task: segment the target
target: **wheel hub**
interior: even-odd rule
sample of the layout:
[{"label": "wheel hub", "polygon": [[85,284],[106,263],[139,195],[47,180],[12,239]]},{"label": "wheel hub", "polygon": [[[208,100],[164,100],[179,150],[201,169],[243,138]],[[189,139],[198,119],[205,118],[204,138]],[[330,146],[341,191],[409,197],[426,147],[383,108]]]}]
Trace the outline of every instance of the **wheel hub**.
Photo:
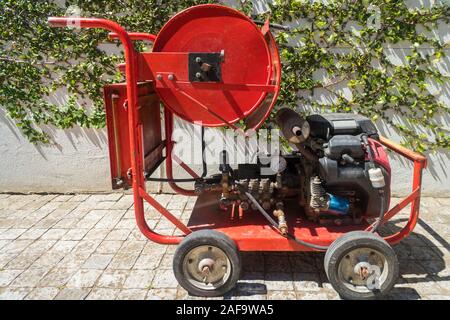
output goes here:
[{"label": "wheel hub", "polygon": [[368,290],[379,289],[386,276],[387,271],[385,265],[386,264],[385,257],[377,251],[367,248],[358,248],[347,253],[339,265],[339,274],[340,280],[349,288],[355,291],[363,292]]},{"label": "wheel hub", "polygon": [[188,281],[192,284],[199,288],[206,289],[213,289],[225,283],[230,275],[231,268],[229,259],[221,249],[214,246],[205,246],[207,245],[197,247],[188,252],[185,257],[183,267],[185,269],[188,276]]}]

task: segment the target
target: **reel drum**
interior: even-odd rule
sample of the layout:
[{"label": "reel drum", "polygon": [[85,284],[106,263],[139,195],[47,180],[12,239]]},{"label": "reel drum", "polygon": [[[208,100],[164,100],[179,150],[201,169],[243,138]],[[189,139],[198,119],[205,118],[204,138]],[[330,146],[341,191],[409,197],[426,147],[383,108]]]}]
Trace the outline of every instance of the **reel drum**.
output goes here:
[{"label": "reel drum", "polygon": [[[167,108],[182,119],[208,127],[226,126],[247,118],[246,126],[256,129],[264,122],[274,105],[278,95],[280,83],[280,61],[277,46],[266,25],[262,30],[250,19],[236,10],[218,5],[198,5],[185,10],[179,13],[166,23],[159,33],[155,41],[152,54],[159,53],[186,53],[188,61],[182,63],[183,69],[179,74],[175,73],[168,80],[160,74],[154,74],[157,81],[156,90]],[[186,59],[186,55],[180,56],[179,60]],[[167,84],[169,80],[173,80],[171,84]]]}]

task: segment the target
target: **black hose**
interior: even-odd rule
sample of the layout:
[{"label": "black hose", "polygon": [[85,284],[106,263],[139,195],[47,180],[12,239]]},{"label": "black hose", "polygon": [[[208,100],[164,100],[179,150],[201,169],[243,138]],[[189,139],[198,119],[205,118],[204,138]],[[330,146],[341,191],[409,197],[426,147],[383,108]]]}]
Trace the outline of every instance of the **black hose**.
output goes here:
[{"label": "black hose", "polygon": [[374,226],[370,231],[371,233],[375,233],[381,224],[384,218],[385,208],[385,200],[384,193],[382,189],[379,189],[379,192],[381,200],[381,206],[379,216]]},{"label": "black hose", "polygon": [[[379,217],[373,228],[369,232],[375,233],[380,225],[384,217],[385,209],[385,201],[384,192],[382,189],[378,189],[379,194],[381,199],[381,206],[380,210]],[[367,150],[368,155],[370,164],[372,168],[376,168],[373,151],[369,143],[367,134],[362,134],[361,139],[363,142]]]},{"label": "black hose", "polygon": [[375,168],[374,156],[371,148],[369,143],[367,134],[363,134],[361,137],[361,139],[366,148],[368,154],[369,160],[369,162],[372,168]]},{"label": "black hose", "polygon": [[[266,212],[258,202],[249,192],[245,192],[246,195],[251,202],[255,205],[258,210],[269,222],[279,233],[278,225],[276,221]],[[307,242],[297,239],[293,234],[287,233],[287,237],[297,243],[306,247],[312,248],[319,251],[326,251],[328,248],[328,246],[322,246]],[[385,205],[384,198],[384,194],[380,191],[381,201],[382,199],[380,214],[378,220],[374,226],[370,231],[372,233],[376,232],[382,221],[384,217],[384,209]]]},{"label": "black hose", "polygon": [[[249,199],[256,207],[261,214],[266,218],[275,229],[279,232],[278,225],[275,221],[262,207],[258,202],[249,192],[245,192],[246,195]],[[293,240],[299,244],[316,250],[322,251],[326,251],[328,248],[328,246],[322,246],[303,241],[296,238],[296,237],[289,233],[287,233],[287,237],[292,240]]]},{"label": "black hose", "polygon": [[161,178],[157,178],[145,177],[146,182],[147,181],[156,182],[173,182],[175,183],[194,182],[202,180],[201,178],[185,178],[177,179]]}]

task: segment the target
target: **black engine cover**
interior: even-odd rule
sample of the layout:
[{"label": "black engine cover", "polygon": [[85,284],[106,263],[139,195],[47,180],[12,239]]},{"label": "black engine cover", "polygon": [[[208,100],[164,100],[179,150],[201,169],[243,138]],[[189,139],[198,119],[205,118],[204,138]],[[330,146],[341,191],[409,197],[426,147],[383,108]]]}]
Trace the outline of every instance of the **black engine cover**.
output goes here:
[{"label": "black engine cover", "polygon": [[[325,157],[319,159],[320,167],[320,175],[326,185],[326,191],[332,193],[344,196],[345,192],[351,190],[356,192],[357,196],[361,199],[362,208],[366,216],[377,217],[380,212],[381,201],[379,193],[377,191],[372,185],[368,176],[369,162],[362,162],[357,165],[341,165],[335,160]],[[385,208],[388,208],[390,197],[390,185],[387,183],[384,189],[385,197]],[[381,168],[386,181],[390,181],[388,173],[385,168]]]},{"label": "black engine cover", "polygon": [[373,138],[378,139],[378,134],[375,126],[371,120],[363,116],[355,114],[333,113],[318,115],[320,114],[316,114],[306,117],[311,129],[311,136],[317,138],[327,140],[336,135],[357,135],[363,133],[369,134],[368,135]]},{"label": "black engine cover", "polygon": [[356,159],[362,159],[365,157],[365,153],[361,145],[361,139],[359,135],[355,136],[351,135],[336,135],[331,138],[324,146],[324,150],[325,156],[331,159],[336,160],[340,160],[343,154],[347,154]]}]

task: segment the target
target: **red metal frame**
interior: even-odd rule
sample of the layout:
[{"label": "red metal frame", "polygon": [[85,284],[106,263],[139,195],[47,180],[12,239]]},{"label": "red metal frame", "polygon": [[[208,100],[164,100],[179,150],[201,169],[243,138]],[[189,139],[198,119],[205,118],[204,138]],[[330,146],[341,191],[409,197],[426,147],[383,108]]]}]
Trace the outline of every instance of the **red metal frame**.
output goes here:
[{"label": "red metal frame", "polygon": [[[138,120],[139,115],[137,102],[138,66],[139,54],[133,47],[132,40],[155,40],[155,35],[140,33],[128,33],[118,24],[109,20],[93,18],[75,18],[53,17],[48,20],[51,26],[58,27],[65,27],[71,25],[75,22],[82,28],[102,28],[112,32],[111,37],[119,39],[124,47],[125,59],[125,72],[127,93],[130,152],[132,184],[134,199],[135,216],[138,227],[145,236],[152,241],[164,244],[178,244],[184,236],[161,235],[152,230],[146,222],[143,201],[144,199],[186,235],[197,229],[216,225],[210,221],[204,225],[195,225],[188,227],[179,220],[147,193],[143,171],[143,143]],[[214,227],[231,236],[236,242],[240,250],[247,251],[275,250],[282,251],[304,251],[311,250],[283,237],[265,223],[263,224],[247,225],[228,220],[224,225]],[[389,149],[412,161],[414,164],[412,193],[386,213],[383,222],[386,222],[411,203],[410,217],[406,225],[398,232],[384,238],[391,244],[397,243],[410,234],[417,223],[419,212],[422,170],[426,168],[427,162],[425,157],[407,149],[381,136],[381,143]],[[325,228],[307,223],[295,230],[296,236],[302,240],[321,245],[330,245],[337,237],[351,229],[346,227]],[[164,107],[164,118],[166,134],[166,165],[168,178],[173,178],[173,159],[193,177],[198,177],[194,171],[172,154],[174,144],[171,139],[173,127],[173,113]],[[171,187],[179,194],[194,195],[193,191],[184,189],[174,183],[170,183]],[[247,220],[248,214],[245,218],[237,221]],[[267,117],[267,109],[263,118]],[[278,72],[275,77],[280,77]]]}]

